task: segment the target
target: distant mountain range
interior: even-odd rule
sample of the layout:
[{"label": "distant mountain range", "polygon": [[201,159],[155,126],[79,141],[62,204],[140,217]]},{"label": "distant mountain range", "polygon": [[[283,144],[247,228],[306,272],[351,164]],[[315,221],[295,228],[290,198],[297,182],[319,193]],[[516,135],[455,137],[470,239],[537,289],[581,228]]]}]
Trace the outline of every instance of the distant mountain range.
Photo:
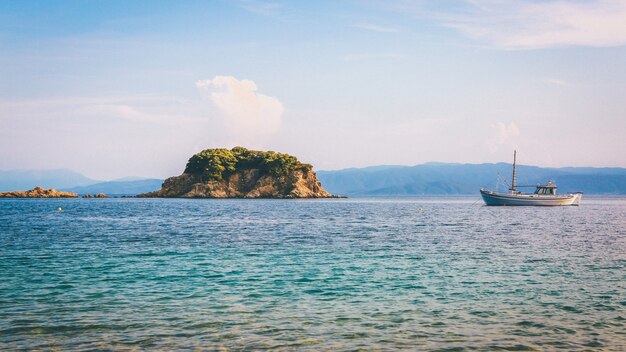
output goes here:
[{"label": "distant mountain range", "polygon": [[[398,196],[421,195],[452,195],[477,194],[480,188],[507,190],[510,183],[512,165],[507,163],[487,164],[461,164],[427,163],[414,166],[380,166],[346,169],[334,171],[318,171],[318,177],[328,192],[350,196]],[[534,185],[552,180],[557,184],[560,193],[580,191],[589,194],[626,194],[626,168],[598,168],[582,167],[546,168],[517,165],[518,185]],[[523,190],[529,192],[535,189],[529,188]]]},{"label": "distant mountain range", "polygon": [[[326,190],[333,194],[352,196],[399,196],[422,195],[476,195],[480,188],[507,190],[510,181],[512,165],[507,163],[487,164],[465,164],[427,163],[414,166],[375,166],[363,168],[354,168],[332,171],[318,171],[317,175]],[[163,180],[134,177],[127,177],[110,181],[93,180],[71,170],[61,169],[57,170],[22,170],[0,171],[0,192],[31,189],[38,186],[84,194],[104,193],[110,195],[132,195],[154,191],[160,189]],[[552,179],[559,187],[559,193],[580,191],[589,194],[626,195],[626,168],[600,168],[584,167],[544,168],[532,166],[519,165],[517,169],[518,173],[518,185],[535,185]],[[532,191],[531,187],[524,191]]]},{"label": "distant mountain range", "polygon": [[81,194],[92,194],[103,193],[109,195],[134,195],[154,191],[160,189],[163,182],[161,179],[144,179],[138,180],[134,179],[129,181],[114,181],[102,182],[86,186],[81,186],[62,189],[65,191]]},{"label": "distant mountain range", "polygon": [[4,191],[27,190],[39,186],[46,188],[53,188],[60,189],[73,187],[84,186],[97,183],[102,181],[95,180],[88,178],[81,174],[67,169],[57,169],[55,170],[12,170],[4,171],[0,170],[0,191]]},{"label": "distant mountain range", "polygon": [[14,170],[4,171],[0,170],[0,192],[32,189],[37,186],[82,194],[89,194],[104,193],[110,195],[133,195],[153,191],[160,188],[163,180],[159,179],[149,179],[137,177],[126,177],[110,181],[104,181],[91,179],[79,173],[66,169],[59,169],[55,170]]}]

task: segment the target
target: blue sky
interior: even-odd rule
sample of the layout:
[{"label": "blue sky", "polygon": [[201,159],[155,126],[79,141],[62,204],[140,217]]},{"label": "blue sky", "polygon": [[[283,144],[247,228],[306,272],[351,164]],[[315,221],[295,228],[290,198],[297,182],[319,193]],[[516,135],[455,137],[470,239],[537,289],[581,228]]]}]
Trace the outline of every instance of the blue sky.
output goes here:
[{"label": "blue sky", "polygon": [[131,175],[161,178],[181,173],[188,156],[204,148],[243,146],[291,153],[321,170],[384,164],[410,165],[431,161],[472,163],[510,161],[514,147],[522,163],[545,166],[626,166],[626,101],[626,2],[610,0],[582,1],[400,1],[355,1],[0,1],[0,169],[70,168],[95,178],[106,179]]}]

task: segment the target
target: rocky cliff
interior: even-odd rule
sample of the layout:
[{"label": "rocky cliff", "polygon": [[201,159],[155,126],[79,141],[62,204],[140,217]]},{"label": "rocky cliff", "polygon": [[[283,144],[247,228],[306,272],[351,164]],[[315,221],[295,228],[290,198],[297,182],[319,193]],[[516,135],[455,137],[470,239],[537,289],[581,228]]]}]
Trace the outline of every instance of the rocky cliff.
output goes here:
[{"label": "rocky cliff", "polygon": [[33,189],[26,191],[0,192],[0,198],[76,198],[79,196],[75,193],[58,191],[55,189],[45,189],[38,186]]},{"label": "rocky cliff", "polygon": [[272,152],[254,151],[239,147],[230,150],[224,149],[208,149],[191,157],[183,174],[166,179],[160,190],[138,195],[138,197],[171,197],[194,198],[327,198],[333,196],[323,189],[311,165],[300,163],[294,156]]}]

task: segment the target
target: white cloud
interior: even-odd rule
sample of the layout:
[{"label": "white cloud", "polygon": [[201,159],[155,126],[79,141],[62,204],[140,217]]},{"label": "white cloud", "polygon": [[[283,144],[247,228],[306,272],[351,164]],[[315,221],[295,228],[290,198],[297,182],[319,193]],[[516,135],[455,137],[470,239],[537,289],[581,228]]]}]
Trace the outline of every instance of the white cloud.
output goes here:
[{"label": "white cloud", "polygon": [[447,22],[451,26],[457,28],[467,35],[473,37],[486,40],[498,46],[513,49],[527,49],[574,45],[593,46],[612,46],[626,44],[626,1],[620,0],[570,1],[531,2],[517,1],[477,0],[469,2],[473,4],[472,14]]},{"label": "white cloud", "polygon": [[279,10],[285,6],[280,3],[275,2],[271,2],[252,0],[236,0],[235,3],[240,7],[245,10],[259,15],[268,16],[274,15]]},{"label": "white cloud", "polygon": [[626,0],[591,0],[587,1],[563,0],[530,1],[518,0],[462,0],[444,5],[440,3],[420,2],[408,2],[400,0],[394,6],[395,10],[411,13],[422,20],[434,20],[445,26],[456,29],[466,36],[506,49],[533,49],[570,46],[591,46],[600,47],[626,45]]},{"label": "white cloud", "polygon": [[276,98],[258,93],[256,84],[251,80],[240,80],[231,76],[217,76],[209,80],[201,80],[196,83],[198,88],[208,93],[208,98],[218,110],[225,125],[232,133],[244,135],[263,134],[269,134],[277,131],[280,127],[284,110],[282,103]]},{"label": "white cloud", "polygon": [[545,82],[550,84],[559,86],[563,86],[567,84],[566,82],[560,79],[554,78],[548,78],[550,79],[546,79]]},{"label": "white cloud", "polygon": [[64,121],[71,118],[85,120],[90,119],[99,119],[100,121],[117,119],[148,124],[169,125],[176,125],[200,120],[191,111],[189,102],[173,97],[153,95],[139,95],[135,96],[74,97],[51,99],[17,100],[13,101],[0,100],[0,120],[17,119],[22,118],[57,119]]},{"label": "white cloud", "polygon": [[194,101],[173,97],[153,95],[125,95],[123,96],[71,97],[50,99],[0,100],[0,169],[27,168],[70,168],[98,178],[109,179],[133,174],[154,177],[170,176],[179,172],[188,156],[197,151],[196,144],[221,143],[220,131],[207,131],[207,126],[215,124],[207,118],[207,104],[198,99]]},{"label": "white cloud", "polygon": [[397,28],[393,27],[379,25],[368,23],[360,23],[355,25],[355,27],[371,31],[386,33],[396,33],[399,31]]},{"label": "white cloud", "polygon": [[350,54],[343,56],[343,60],[347,62],[372,61],[373,60],[395,60],[404,58],[404,55],[395,53],[372,53],[370,54]]},{"label": "white cloud", "polygon": [[517,125],[513,122],[507,123],[502,122],[498,122],[491,125],[491,135],[486,141],[487,146],[489,150],[493,153],[499,150],[501,146],[506,146],[514,148],[517,148],[517,140],[520,135],[520,131]]}]

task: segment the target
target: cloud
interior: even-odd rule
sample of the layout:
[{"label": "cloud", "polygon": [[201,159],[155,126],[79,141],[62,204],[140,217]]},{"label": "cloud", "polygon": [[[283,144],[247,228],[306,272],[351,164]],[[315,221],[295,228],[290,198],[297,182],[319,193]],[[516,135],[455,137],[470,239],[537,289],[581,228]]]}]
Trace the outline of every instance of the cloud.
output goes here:
[{"label": "cloud", "polygon": [[232,133],[248,135],[259,134],[270,134],[276,132],[281,125],[284,108],[281,102],[276,98],[258,93],[256,84],[251,80],[240,80],[231,76],[216,76],[211,80],[201,80],[196,83],[197,87],[208,94],[208,98],[218,111],[225,125]]},{"label": "cloud", "polygon": [[355,25],[355,27],[367,30],[376,32],[389,33],[396,33],[399,31],[397,28],[366,23],[360,23]]},{"label": "cloud", "polygon": [[343,60],[347,62],[372,61],[373,60],[395,60],[404,58],[404,55],[395,53],[373,53],[371,54],[350,54],[343,56]]},{"label": "cloud", "polygon": [[546,79],[545,82],[550,84],[559,86],[563,86],[567,84],[566,82],[560,79],[552,78],[548,78],[550,79]]},{"label": "cloud", "polygon": [[520,0],[461,0],[443,5],[439,3],[421,2],[408,2],[399,0],[395,5],[395,10],[411,13],[421,20],[434,20],[442,25],[456,29],[466,36],[500,48],[517,50],[572,46],[586,46],[601,47],[620,46],[626,44],[626,0],[592,0],[586,1],[564,0],[528,1]]},{"label": "cloud", "polygon": [[192,122],[200,120],[192,115],[189,102],[173,97],[154,95],[139,95],[135,96],[111,96],[89,97],[73,97],[49,99],[16,100],[10,101],[0,100],[0,120],[16,119],[21,118],[56,119],[60,121],[65,121],[69,119],[80,119],[84,121],[89,119],[106,120],[122,120],[147,124],[170,125]]},{"label": "cloud", "polygon": [[100,118],[117,118],[133,122],[145,123],[164,124],[174,125],[182,122],[178,119],[174,119],[172,115],[150,113],[142,110],[135,106],[123,104],[92,104],[76,108],[77,113],[83,116],[90,116]]},{"label": "cloud", "polygon": [[490,137],[486,141],[488,149],[493,153],[497,151],[501,146],[506,145],[515,148],[517,147],[516,141],[520,134],[520,131],[517,125],[513,122],[507,123],[502,122],[498,122],[491,125],[492,132]]},{"label": "cloud", "polygon": [[626,1],[600,0],[584,2],[578,1],[560,1],[538,2],[508,1],[480,0],[474,2],[473,15],[450,21],[449,25],[458,29],[469,36],[486,40],[498,46],[513,49],[528,49],[575,45],[590,46],[613,46],[626,44]]},{"label": "cloud", "polygon": [[[171,96],[126,94],[121,96],[68,97],[44,99],[0,100],[0,168],[50,168],[65,167],[106,178],[113,178],[131,174],[164,177],[179,171],[187,157],[199,148],[192,147],[197,144],[206,145],[208,141],[220,144],[220,130],[207,130],[214,122],[207,118],[207,104],[199,99],[192,100]],[[156,154],[160,162],[154,162]]]},{"label": "cloud", "polygon": [[275,15],[277,11],[284,7],[284,5],[280,3],[274,2],[269,2],[253,0],[236,0],[235,3],[236,5],[245,10],[259,15],[266,16],[270,16]]}]

